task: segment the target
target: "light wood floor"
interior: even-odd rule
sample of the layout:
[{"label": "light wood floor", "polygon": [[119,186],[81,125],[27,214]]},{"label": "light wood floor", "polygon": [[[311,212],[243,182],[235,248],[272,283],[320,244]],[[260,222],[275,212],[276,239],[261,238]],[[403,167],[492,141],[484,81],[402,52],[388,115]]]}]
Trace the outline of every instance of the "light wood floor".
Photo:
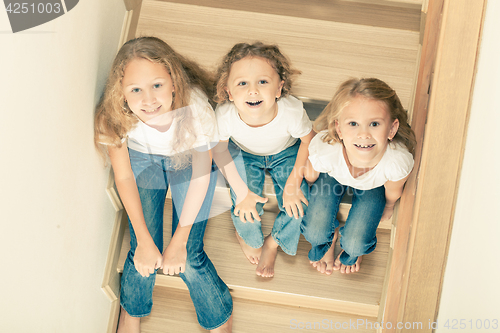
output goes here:
[{"label": "light wood floor", "polygon": [[[377,317],[385,276],[389,248],[390,230],[378,229],[378,245],[374,252],[364,257],[360,273],[345,275],[335,271],[330,277],[319,273],[308,263],[307,254],[311,245],[301,236],[297,256],[290,256],[279,250],[276,262],[274,278],[269,279],[260,277],[255,274],[255,266],[250,264],[245,257],[234,234],[235,230],[228,210],[209,219],[205,236],[205,249],[221,277],[231,289],[233,297],[270,302],[277,304],[290,305],[319,309],[325,309],[361,315]],[[167,276],[159,274],[157,278],[157,285],[180,289],[187,289],[180,278]],[[171,201],[167,200],[165,211],[164,238],[167,245],[171,235]],[[124,238],[118,268],[121,273],[129,246],[130,237],[127,229]],[[264,234],[268,234],[272,227],[276,213],[266,212],[263,216],[263,228]],[[336,253],[341,251],[337,242]]]},{"label": "light wood floor", "polygon": [[[275,305],[268,303],[235,298],[233,310],[233,333],[248,333],[271,332],[276,333],[289,332],[294,329],[301,329],[314,328],[314,331],[324,331],[349,330],[360,333],[370,332],[375,333],[376,319],[368,317],[347,315],[328,311],[281,305]],[[194,308],[187,291],[163,287],[156,287],[154,294],[154,305],[151,315],[142,319],[142,333],[149,333],[178,332],[193,333],[207,332],[198,325]]]},{"label": "light wood floor", "polygon": [[[376,1],[387,5],[382,6],[352,1],[314,1],[314,6],[311,2],[296,1],[285,5],[285,1],[271,1],[255,0],[245,5],[241,0],[231,5],[231,1],[163,1],[143,0],[135,36],[153,35],[162,38],[178,52],[191,58],[209,69],[214,69],[234,44],[241,42],[253,43],[258,40],[279,45],[280,49],[291,59],[293,66],[303,72],[294,83],[293,94],[300,97],[328,101],[340,83],[352,77],[376,77],[383,80],[396,90],[405,108],[410,109],[416,75],[420,33],[420,12],[417,0],[413,4],[403,1]],[[343,18],[336,21],[335,17]],[[386,26],[391,21],[391,27]]]}]

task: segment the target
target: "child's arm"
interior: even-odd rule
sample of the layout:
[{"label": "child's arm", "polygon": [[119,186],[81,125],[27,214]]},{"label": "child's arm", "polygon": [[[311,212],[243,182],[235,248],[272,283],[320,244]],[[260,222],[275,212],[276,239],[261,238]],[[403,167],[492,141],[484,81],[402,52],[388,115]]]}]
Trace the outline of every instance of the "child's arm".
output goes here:
[{"label": "child's arm", "polygon": [[185,267],[187,256],[186,246],[192,226],[195,221],[201,207],[206,196],[210,181],[211,165],[211,159],[209,151],[199,152],[193,149],[192,162],[192,176],[189,184],[181,214],[179,218],[179,223],[173,235],[169,244],[165,250],[163,256],[163,273],[171,275],[177,274],[185,272]]},{"label": "child's arm", "polygon": [[301,142],[297,155],[294,167],[287,180],[283,195],[283,205],[288,215],[297,218],[304,215],[302,202],[308,205],[308,202],[300,188],[302,182],[304,178],[306,163],[308,163],[308,157],[309,153],[308,148],[312,139],[316,134],[312,129],[310,133],[300,138]]},{"label": "child's arm", "polygon": [[261,197],[249,190],[247,186],[240,176],[228,149],[228,140],[224,141],[220,141],[218,145],[214,149],[213,147],[214,160],[236,195],[236,201],[234,210],[234,214],[240,217],[240,220],[245,223],[249,222],[253,223],[254,219],[261,221],[261,219],[256,209],[256,203],[266,203],[269,199]]},{"label": "child's arm", "polygon": [[131,168],[127,146],[124,143],[120,148],[109,146],[108,150],[114,173],[115,183],[122,202],[131,221],[137,240],[137,246],[134,257],[134,264],[136,269],[143,277],[147,277],[157,269],[161,267],[163,258],[160,252],[156,246],[147,228],[144,217],[138,190],[133,172]]},{"label": "child's arm", "polygon": [[404,185],[409,176],[409,175],[404,178],[398,181],[388,181],[384,184],[385,190],[386,203],[381,220],[381,221],[386,220],[392,217],[394,209],[395,202],[401,197],[403,191]]},{"label": "child's arm", "polygon": [[312,164],[308,158],[304,171],[304,177],[309,184],[311,184],[315,182],[318,178],[320,174],[321,173],[317,171],[313,168]]}]

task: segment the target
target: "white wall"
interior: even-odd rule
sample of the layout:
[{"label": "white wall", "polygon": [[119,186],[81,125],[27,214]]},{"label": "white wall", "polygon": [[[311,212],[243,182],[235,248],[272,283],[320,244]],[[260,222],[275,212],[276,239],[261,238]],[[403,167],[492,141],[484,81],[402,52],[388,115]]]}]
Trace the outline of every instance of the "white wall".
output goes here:
[{"label": "white wall", "polygon": [[[476,323],[485,325],[484,319],[497,320],[496,330],[500,330],[500,205],[500,150],[498,145],[500,132],[500,43],[497,35],[500,30],[500,0],[488,0],[482,40],[479,57],[479,63],[473,96],[466,146],[447,265],[446,268],[438,319],[439,328],[435,332],[472,332],[493,331],[493,321],[489,330],[480,330],[475,327]],[[460,329],[461,318],[466,328]],[[448,319],[449,328],[444,327]]]},{"label": "white wall", "polygon": [[55,20],[23,32],[12,34],[5,9],[0,4],[0,170],[1,174],[0,189],[0,332],[50,332],[73,333],[105,332],[111,303],[100,289],[114,216],[114,211],[105,192],[108,173],[93,148],[93,110],[101,92],[113,57],[117,50],[125,9],[122,0],[82,0],[71,11]]}]

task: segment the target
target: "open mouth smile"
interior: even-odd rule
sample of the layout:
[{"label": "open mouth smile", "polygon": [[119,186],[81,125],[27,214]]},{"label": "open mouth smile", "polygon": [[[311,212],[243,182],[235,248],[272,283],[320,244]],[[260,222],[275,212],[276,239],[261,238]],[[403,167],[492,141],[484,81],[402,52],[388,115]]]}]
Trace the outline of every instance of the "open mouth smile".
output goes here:
[{"label": "open mouth smile", "polygon": [[355,144],[353,145],[357,148],[367,149],[372,148],[376,145],[374,144],[366,145],[362,145]]},{"label": "open mouth smile", "polygon": [[245,103],[252,107],[254,107],[259,105],[264,101],[248,101]]},{"label": "open mouth smile", "polygon": [[142,111],[146,112],[147,113],[152,113],[158,111],[161,106],[161,105],[156,108],[151,110],[142,109]]}]

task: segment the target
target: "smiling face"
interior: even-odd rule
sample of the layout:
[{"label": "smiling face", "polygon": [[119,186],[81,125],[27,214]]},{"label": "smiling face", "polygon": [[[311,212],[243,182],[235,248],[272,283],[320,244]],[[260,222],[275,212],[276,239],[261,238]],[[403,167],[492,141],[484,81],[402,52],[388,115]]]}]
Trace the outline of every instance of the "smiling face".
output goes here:
[{"label": "smiling face", "polygon": [[276,99],[281,96],[281,91],[284,82],[280,78],[277,72],[269,63],[266,59],[259,57],[246,57],[232,64],[226,88],[229,96],[229,100],[234,102],[241,118],[244,122],[252,126],[258,126],[263,125],[269,122],[276,116],[277,108]]},{"label": "smiling face", "polygon": [[343,109],[338,120],[335,123],[337,132],[345,147],[345,151],[352,166],[359,168],[372,168],[377,165],[385,153],[389,140],[393,138],[396,134],[399,126],[399,120],[391,120],[386,104],[380,101],[359,96],[357,96]]},{"label": "smiling face", "polygon": [[135,58],[125,68],[122,84],[123,94],[128,105],[131,110],[141,121],[145,122],[157,116],[171,111],[173,93],[174,89],[171,77],[167,70],[162,64],[154,63],[148,60],[140,58]]}]

